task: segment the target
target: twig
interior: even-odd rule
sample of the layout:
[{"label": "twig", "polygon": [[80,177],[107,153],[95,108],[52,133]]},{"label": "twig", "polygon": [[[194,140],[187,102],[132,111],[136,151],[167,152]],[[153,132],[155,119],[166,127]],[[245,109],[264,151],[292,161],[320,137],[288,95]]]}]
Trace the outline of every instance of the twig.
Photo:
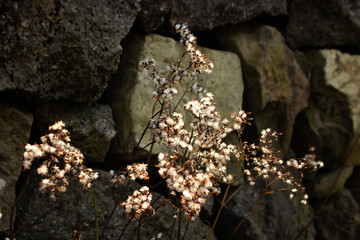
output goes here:
[{"label": "twig", "polygon": [[119,238],[118,239],[118,240],[122,240],[121,239],[123,236],[125,232],[125,231],[130,223],[134,217],[133,215],[128,221],[125,226]]},{"label": "twig", "polygon": [[236,227],[233,231],[228,240],[231,240],[234,236],[239,227],[243,224],[243,223],[252,213],[258,206],[260,203],[268,193],[267,190],[267,189],[269,185],[267,185],[264,192],[253,207],[248,213]]},{"label": "twig", "polygon": [[130,184],[130,180],[128,180],[127,184],[120,197],[119,198],[118,202],[117,200],[116,202],[109,217],[107,219],[104,226],[100,236],[100,239],[102,239],[107,228],[110,221],[110,220],[114,214],[116,210],[119,205],[120,204],[118,204],[121,199],[128,188]]}]

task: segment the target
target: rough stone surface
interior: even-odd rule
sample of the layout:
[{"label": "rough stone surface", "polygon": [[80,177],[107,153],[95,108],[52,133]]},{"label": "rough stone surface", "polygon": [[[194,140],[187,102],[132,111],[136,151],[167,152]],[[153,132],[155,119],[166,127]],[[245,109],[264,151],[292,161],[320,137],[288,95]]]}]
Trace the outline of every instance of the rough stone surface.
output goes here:
[{"label": "rough stone surface", "polygon": [[[360,219],[360,211],[359,204],[353,197],[351,193],[348,189],[343,189],[342,191],[334,195],[330,198],[328,202],[320,213],[315,223],[317,231],[316,239],[323,240],[352,240],[359,239]],[[341,209],[340,211],[336,211],[336,209]]]},{"label": "rough stone surface", "polygon": [[0,99],[0,179],[0,194],[3,198],[0,198],[0,205],[2,216],[0,220],[0,231],[8,231],[10,220],[10,213],[11,209],[9,207],[3,200],[5,199],[7,203],[12,204],[14,203],[16,196],[16,183],[20,175],[22,167],[22,158],[24,150],[24,147],[28,140],[30,135],[30,131],[33,121],[33,115],[28,111],[23,109],[18,106],[7,103]]},{"label": "rough stone surface", "polygon": [[[326,168],[335,169],[341,166],[345,160],[346,156],[352,145],[354,140],[354,133],[359,132],[359,99],[360,93],[359,82],[359,57],[345,54],[335,50],[323,50],[319,51],[310,51],[306,52],[306,56],[311,60],[313,66],[311,76],[311,98],[309,108],[305,110],[298,122],[297,130],[295,132],[300,140],[297,145],[303,145],[304,142],[316,147],[316,154],[318,159],[324,161]],[[359,153],[360,145],[358,144],[349,161],[349,165],[359,165]]]},{"label": "rough stone surface", "polygon": [[[19,239],[40,240],[52,238],[56,240],[70,239],[73,232],[76,227],[82,235],[83,239],[95,239],[95,220],[93,194],[91,190],[85,190],[78,184],[71,182],[71,190],[65,193],[57,202],[53,203],[47,199],[46,194],[42,194],[36,186],[40,180],[37,176],[32,181],[27,193],[21,201],[17,216],[17,220],[19,224],[26,220],[29,215],[40,207],[37,213],[25,227],[18,237]],[[141,239],[150,239],[157,236],[159,232],[163,233],[163,239],[169,239],[169,235],[175,211],[169,203],[159,208],[154,215],[141,226]],[[94,182],[94,189],[96,198],[98,212],[99,228],[101,232],[106,218],[110,213],[114,207],[113,188],[110,182],[110,174],[107,172],[95,170],[99,172],[99,179]],[[123,207],[118,207],[113,217],[105,234],[105,239],[113,240],[119,237],[128,219],[124,219],[124,212]],[[196,220],[193,226],[190,227],[187,236],[193,236],[197,239],[202,239],[210,228],[200,221]],[[141,186],[135,182],[132,182],[120,202],[125,201],[128,195],[132,195],[133,191],[140,189]],[[165,201],[165,198],[160,196],[159,193],[153,192],[153,200],[160,197],[155,206],[155,208]],[[130,239],[134,226],[130,224],[122,239]],[[115,190],[118,199],[124,187],[120,187]],[[182,218],[182,235],[185,231],[185,222]],[[174,229],[173,239],[177,237],[177,226]]]},{"label": "rough stone surface", "polygon": [[306,107],[309,95],[309,82],[296,60],[292,51],[285,45],[284,40],[280,33],[273,27],[262,25],[252,25],[250,24],[229,28],[219,32],[215,37],[218,45],[222,48],[237,53],[241,59],[242,63],[245,83],[244,104],[244,108],[252,113],[259,132],[265,128],[270,128],[283,134],[280,141],[281,146],[279,146],[283,153],[287,152],[292,134],[294,121],[298,113]]},{"label": "rough stone surface", "polygon": [[[112,82],[110,86],[111,106],[113,110],[116,127],[118,133],[112,146],[112,153],[123,154],[130,151],[134,143],[138,141],[148,122],[152,114],[154,99],[151,98],[153,89],[153,85],[152,80],[148,77],[146,72],[141,69],[138,64],[140,60],[154,58],[157,63],[157,70],[166,76],[167,66],[176,62],[182,50],[182,46],[177,42],[170,38],[160,36],[155,34],[151,34],[142,39],[138,37],[130,40],[133,45],[129,47],[128,58],[124,53],[125,64],[121,67],[119,75]],[[208,49],[204,48],[200,48],[214,64],[214,71],[210,74],[203,73],[201,83],[208,91],[213,93],[218,111],[224,116],[230,119],[230,114],[237,111],[242,104],[242,96],[243,88],[241,67],[239,58],[233,53]],[[186,95],[181,101],[177,111],[185,113],[181,105],[192,99],[191,95]],[[140,146],[143,147],[148,144],[150,137],[149,131],[145,136]],[[178,87],[178,94],[175,103],[179,100],[184,90]],[[190,123],[191,117],[183,114],[185,123]],[[162,148],[156,143],[153,153],[159,152]]]},{"label": "rough stone surface", "polygon": [[[334,171],[320,175],[319,176],[315,184],[315,186],[314,190],[311,194],[311,196],[322,198],[326,197],[328,193],[329,193],[334,182],[336,178],[340,171],[340,169]],[[347,180],[351,175],[353,172],[354,167],[346,167],[340,176],[333,190],[332,189],[332,194],[334,194],[342,190]]]},{"label": "rough stone surface", "polygon": [[289,22],[287,28],[287,33],[286,37],[291,46],[295,48],[309,46],[324,47],[347,46],[359,48],[360,26],[360,1],[340,0],[330,1],[325,4],[321,1],[303,0],[293,0],[289,2]]},{"label": "rough stone surface", "polygon": [[[298,203],[296,199],[290,200],[289,197],[288,192],[283,191],[281,192],[277,192],[267,195],[248,218],[244,222],[236,232],[232,239],[257,240],[284,239],[292,239],[296,236],[298,223],[299,214],[304,214],[304,224],[310,219],[310,212],[308,208],[301,207],[301,212],[298,212]],[[261,183],[257,183],[255,186],[245,185],[224,208],[217,224],[216,233],[219,238],[228,239],[236,227],[256,204],[256,203],[264,191],[264,187]],[[314,229],[312,225],[306,234],[299,239],[314,239]],[[279,189],[280,186],[275,186],[276,184],[268,191]]]},{"label": "rough stone surface", "polygon": [[173,9],[171,10],[170,21],[171,25],[174,26],[178,23],[187,23],[192,31],[205,30],[211,30],[216,27],[230,24],[234,24],[247,21],[248,20],[263,15],[267,15],[274,16],[287,13],[287,0],[281,0],[230,0],[226,1],[220,0],[200,0],[196,1],[186,0],[175,0]]},{"label": "rough stone surface", "polygon": [[174,3],[174,0],[157,0],[155,5],[153,0],[142,0],[141,3],[141,10],[137,16],[136,20],[136,24],[141,27],[144,31],[149,32],[151,32],[155,30],[161,26],[164,22],[166,15],[168,14]]},{"label": "rough stone surface", "polygon": [[92,104],[70,104],[48,103],[40,103],[36,105],[35,112],[35,116],[37,120],[38,128],[42,135],[47,134],[48,127],[56,122],[61,120],[66,123],[66,128],[70,131],[72,144],[76,147],[79,148],[84,155],[87,161],[96,162],[103,162],[110,145],[110,144],[116,133],[111,109],[108,105]]},{"label": "rough stone surface", "polygon": [[[355,134],[360,134],[360,55],[350,55],[346,53],[343,53],[337,50],[321,50],[320,53],[326,61],[325,63],[324,70],[325,75],[324,76],[326,84],[327,85],[332,87],[341,93],[345,95],[348,102],[350,111],[351,111],[350,117],[353,123],[353,130]],[[358,143],[356,148],[354,152],[353,152],[349,161],[349,164],[354,165],[360,165],[360,143]],[[359,17],[359,23],[360,21],[360,15]]]},{"label": "rough stone surface", "polygon": [[5,1],[2,5],[2,13],[0,21],[0,49],[2,53],[0,59],[0,91],[9,90],[25,91],[35,97],[46,99],[66,99],[79,102],[92,101],[99,99],[107,85],[109,79],[117,68],[122,50],[120,42],[129,31],[140,8],[139,4],[136,0],[118,1],[87,1],[44,0],[40,1]]},{"label": "rough stone surface", "polygon": [[353,173],[347,181],[345,187],[347,188],[351,191],[354,198],[359,204],[360,200],[360,168],[359,166],[355,166],[357,167],[354,167]]}]

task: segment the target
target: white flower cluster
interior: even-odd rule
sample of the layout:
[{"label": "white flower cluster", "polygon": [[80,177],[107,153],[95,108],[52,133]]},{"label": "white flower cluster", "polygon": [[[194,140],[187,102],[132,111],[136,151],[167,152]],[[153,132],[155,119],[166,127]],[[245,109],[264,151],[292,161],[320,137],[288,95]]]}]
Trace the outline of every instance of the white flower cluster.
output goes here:
[{"label": "white flower cluster", "polygon": [[151,216],[154,214],[154,210],[151,205],[152,198],[152,194],[150,192],[148,186],[144,186],[139,190],[134,191],[133,195],[128,197],[128,199],[120,205],[124,206],[126,215],[130,217],[130,219],[134,220],[137,219]]},{"label": "white flower cluster", "polygon": [[126,170],[115,173],[112,169],[110,172],[111,176],[112,174],[112,178],[110,181],[113,183],[117,183],[117,185],[121,185],[122,183],[126,181],[126,178],[131,179],[129,180],[142,179],[146,180],[149,178],[148,175],[147,169],[148,165],[143,163],[134,163],[128,166],[127,165]]},{"label": "white flower cluster", "polygon": [[[268,180],[271,176],[281,181],[290,186],[291,192],[289,196],[292,200],[295,194],[306,191],[305,190],[301,183],[302,175],[301,170],[308,169],[316,170],[323,165],[321,161],[317,162],[313,159],[311,163],[307,158],[297,159],[288,159],[284,165],[284,160],[278,157],[280,155],[274,150],[272,146],[273,141],[277,141],[280,134],[268,128],[261,131],[261,136],[258,145],[253,144],[245,147],[249,153],[246,157],[246,161],[248,168],[243,171],[251,185],[255,184],[255,179],[261,177]],[[292,173],[291,168],[299,171],[300,176],[296,179]],[[303,197],[302,203],[306,205],[308,196],[306,193]]]},{"label": "white flower cluster", "polygon": [[175,154],[171,155],[160,153],[158,157],[159,161],[159,174],[166,179],[166,182],[169,189],[175,195],[175,191],[181,193],[181,202],[184,213],[189,219],[194,220],[200,212],[202,204],[205,203],[207,197],[215,193],[219,193],[219,188],[214,185],[213,176],[211,173],[204,172],[200,169],[192,172],[186,167],[191,165],[196,166],[196,162],[193,160],[188,160],[182,167],[180,164],[182,156]]},{"label": "white flower cluster", "polygon": [[[181,36],[181,40],[184,44],[186,49],[185,53],[180,57],[176,63],[169,66],[169,76],[166,77],[160,74],[155,67],[157,62],[153,59],[148,59],[140,61],[139,65],[143,67],[147,72],[148,76],[153,80],[155,86],[152,94],[154,98],[163,99],[163,103],[169,103],[173,101],[175,96],[178,92],[176,88],[173,86],[184,81],[184,79],[189,79],[189,82],[192,82],[199,77],[200,72],[206,72],[211,73],[213,68],[213,63],[212,63],[206,59],[206,55],[195,49],[196,37],[192,34],[190,32],[186,25],[178,25],[177,30]],[[207,91],[197,83],[192,83],[190,90],[196,93],[204,93]],[[188,66],[184,68],[180,64],[186,54],[190,56],[190,61]]]},{"label": "white flower cluster", "polygon": [[247,124],[247,115],[242,111],[232,115],[232,121],[221,118],[220,113],[215,110],[215,106],[213,102],[213,95],[207,92],[207,95],[199,100],[195,99],[189,102],[183,107],[193,115],[193,120],[191,124],[192,131],[190,133],[185,129],[181,114],[174,112],[171,116],[165,115],[159,117],[159,124],[154,126],[155,139],[164,145],[169,147],[171,154],[161,153],[158,155],[159,165],[159,173],[166,181],[168,188],[176,195],[177,191],[181,196],[181,203],[186,216],[193,220],[198,216],[202,205],[211,194],[218,194],[220,190],[218,186],[220,181],[231,181],[231,176],[227,176],[226,167],[227,163],[230,159],[231,154],[239,158],[242,152],[241,148],[230,144],[226,144],[223,140],[229,132],[236,130],[241,132],[243,124]]},{"label": "white flower cluster", "polygon": [[194,135],[197,139],[195,142],[195,144],[202,148],[210,148],[214,146],[218,146],[222,143],[222,139],[226,137],[227,134],[234,130],[242,131],[241,126],[247,122],[247,116],[245,112],[241,111],[238,113],[232,115],[232,117],[235,122],[230,122],[227,118],[222,119],[220,113],[215,110],[215,106],[213,102],[214,98],[212,93],[207,93],[205,97],[201,98],[200,100],[194,99],[190,101],[184,105],[185,110],[189,111],[193,116],[193,122],[191,123],[191,127],[194,131]]},{"label": "white flower cluster", "polygon": [[37,169],[38,174],[46,177],[40,182],[40,189],[43,191],[49,191],[51,199],[56,200],[59,193],[66,191],[69,184],[69,176],[73,175],[86,189],[91,187],[91,182],[98,178],[98,173],[94,173],[91,168],[86,168],[83,164],[84,157],[80,150],[74,147],[70,143],[70,133],[64,128],[66,124],[60,121],[49,127],[50,134],[41,137],[41,144],[27,144],[25,148],[23,164],[24,170],[29,169],[35,159],[40,159],[44,161],[41,164]]},{"label": "white flower cluster", "polygon": [[[161,106],[161,110],[155,114],[149,123],[149,128],[153,133],[153,143],[159,143],[167,147],[167,151],[158,155],[158,171],[161,177],[165,179],[167,185],[172,195],[180,197],[181,209],[188,218],[193,220],[199,215],[201,207],[209,196],[220,193],[219,183],[224,182],[232,183],[233,177],[227,173],[227,164],[233,156],[239,161],[245,160],[244,175],[251,184],[255,184],[255,180],[260,177],[267,180],[271,177],[290,185],[292,194],[299,193],[298,189],[304,190],[300,182],[291,175],[288,169],[290,166],[300,170],[308,167],[321,166],[321,163],[315,161],[311,154],[302,160],[289,160],[287,165],[278,157],[278,153],[272,149],[273,141],[278,140],[279,134],[268,129],[263,130],[258,144],[251,144],[243,143],[240,138],[237,146],[225,143],[224,140],[229,133],[234,131],[241,135],[244,127],[250,119],[245,112],[241,110],[231,115],[231,119],[222,118],[220,114],[215,107],[214,96],[196,82],[202,72],[212,72],[213,64],[207,60],[205,54],[195,49],[196,37],[189,30],[186,25],[177,25],[176,30],[181,34],[181,41],[185,46],[185,53],[180,56],[177,63],[169,66],[170,73],[168,78],[161,76],[155,68],[155,60],[151,59],[139,62],[147,71],[155,84],[153,95]],[[188,130],[185,127],[182,115],[176,112],[169,103],[174,100],[174,96],[178,91],[173,87],[177,84],[186,84],[187,88],[184,95],[188,92],[195,92],[195,98],[184,105],[184,109],[192,115],[193,119]],[[187,68],[182,68],[182,61],[186,55],[190,55],[190,63]],[[303,204],[309,196],[304,194]],[[133,208],[129,205],[128,212]],[[124,173],[121,179],[126,179]]]},{"label": "white flower cluster", "polygon": [[166,146],[172,147],[179,146],[184,149],[190,150],[191,152],[193,148],[191,144],[189,144],[191,135],[189,133],[184,127],[184,123],[181,114],[174,112],[171,116],[167,115],[163,115],[159,117],[158,126],[154,125],[153,124],[153,128],[155,135],[154,137],[156,142],[162,142]]},{"label": "white flower cluster", "polygon": [[197,72],[199,73],[204,72],[211,73],[214,67],[213,63],[207,60],[205,54],[204,54],[200,51],[195,49],[194,45],[196,45],[196,37],[191,33],[186,24],[177,24],[175,27],[176,31],[180,33],[181,39],[180,41],[185,45],[187,53],[190,55],[193,69]]},{"label": "white flower cluster", "polygon": [[167,103],[172,102],[174,99],[174,95],[177,94],[177,89],[173,87],[178,81],[174,79],[180,80],[182,75],[182,73],[178,71],[178,78],[172,77],[173,78],[168,78],[159,74],[155,67],[156,63],[157,62],[153,59],[149,59],[141,61],[140,61],[139,65],[141,65],[147,72],[149,77],[151,77],[155,85],[155,89],[153,92],[153,97],[158,99],[162,98],[166,104]]}]

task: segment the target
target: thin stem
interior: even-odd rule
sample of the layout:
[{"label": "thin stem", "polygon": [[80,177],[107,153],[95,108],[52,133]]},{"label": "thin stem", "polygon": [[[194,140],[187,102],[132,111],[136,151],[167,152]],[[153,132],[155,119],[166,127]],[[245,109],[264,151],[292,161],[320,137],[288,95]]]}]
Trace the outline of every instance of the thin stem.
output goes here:
[{"label": "thin stem", "polygon": [[[145,135],[148,128],[149,128],[150,124],[151,121],[148,121],[148,123],[143,132],[142,133],[142,134],[137,144],[136,149],[134,149],[135,151],[136,153],[136,151],[139,147],[142,140]],[[152,115],[151,119],[153,118],[161,112],[160,111],[156,112],[156,113]]]},{"label": "thin stem", "polygon": [[247,179],[229,196],[229,198],[225,201],[224,206],[231,200],[242,187],[244,187],[248,180]]},{"label": "thin stem", "polygon": [[233,231],[228,240],[231,240],[234,236],[236,232],[239,228],[246,220],[258,206],[260,203],[268,193],[267,194],[267,189],[268,185],[267,185],[264,192],[253,207],[248,213],[236,227]]},{"label": "thin stem", "polygon": [[164,182],[165,179],[161,179],[160,181],[153,186],[151,184],[149,180],[147,180],[148,182],[148,184],[151,190],[155,189],[155,188],[163,182]]},{"label": "thin stem", "polygon": [[225,204],[224,205],[225,201],[225,200],[229,191],[231,185],[230,182],[227,186],[224,196],[223,196],[219,211],[218,212],[214,222],[211,229],[210,230],[210,231],[207,236],[206,240],[209,240],[213,232],[220,215],[223,208]]},{"label": "thin stem", "polygon": [[[225,202],[226,199],[232,182],[230,181],[229,181],[221,203],[220,208],[218,212],[214,222],[210,231],[207,236],[206,240],[209,240],[213,232],[219,218],[223,208],[228,201]],[[243,162],[244,156],[244,151],[242,155],[236,165],[233,171],[232,175],[235,175],[236,172],[240,162]],[[239,137],[240,141],[240,145],[243,146],[240,136]],[[233,196],[232,194],[231,199]]]},{"label": "thin stem", "polygon": [[116,210],[119,205],[120,204],[118,204],[121,199],[122,198],[124,194],[127,190],[130,184],[130,180],[128,180],[127,184],[121,195],[122,196],[120,196],[118,201],[116,201],[111,213],[110,212],[110,216],[107,219],[104,226],[100,236],[100,239],[103,239],[104,234],[107,228],[110,221],[110,220],[114,214]]},{"label": "thin stem", "polygon": [[176,218],[173,218],[172,224],[169,235],[170,235],[169,239],[172,239],[173,231],[175,226]]},{"label": "thin stem", "polygon": [[[21,191],[15,200],[11,208],[10,219],[9,225],[10,223],[9,230],[9,235],[12,235],[13,227],[13,223],[15,211],[16,206],[20,200],[23,194],[24,194],[27,187],[30,182],[30,179],[35,169],[35,167],[32,167],[28,177],[27,178],[25,184],[21,190]],[[37,159],[35,163],[35,164],[32,165],[35,166],[39,160]]]},{"label": "thin stem", "polygon": [[11,233],[11,239],[12,239],[27,225],[30,221],[39,211],[43,206],[44,205],[39,205],[35,210],[26,220],[12,235]]},{"label": "thin stem", "polygon": [[186,95],[188,86],[187,85],[186,89],[177,103],[173,110],[174,113],[176,109],[184,97]]},{"label": "thin stem", "polygon": [[9,205],[7,206],[11,208],[13,206],[9,203],[8,202],[0,193],[0,198],[4,201],[6,205]]},{"label": "thin stem", "polygon": [[181,238],[181,211],[179,211],[178,216],[178,234],[177,239],[180,240]]},{"label": "thin stem", "polygon": [[96,198],[96,196],[93,185],[91,188],[93,197],[94,208],[95,220],[95,224],[96,236],[96,240],[99,240],[99,231],[98,214],[97,203]]},{"label": "thin stem", "polygon": [[192,220],[188,219],[185,230],[184,235],[183,234],[182,240],[185,240],[186,234],[187,234],[190,223],[190,221]]},{"label": "thin stem", "polygon": [[154,141],[151,145],[148,156],[147,161],[147,162],[148,167],[151,159],[151,157],[154,145],[155,142]]},{"label": "thin stem", "polygon": [[268,191],[267,194],[270,194],[282,191],[290,190],[287,188],[279,188],[281,189],[277,189],[272,191]]},{"label": "thin stem", "polygon": [[119,238],[118,239],[118,240],[122,240],[121,239],[123,236],[125,232],[125,231],[132,220],[133,220],[134,216],[132,216],[128,221],[125,226]]},{"label": "thin stem", "polygon": [[137,230],[137,240],[140,240],[140,233],[141,229],[141,225],[140,222]]},{"label": "thin stem", "polygon": [[328,193],[321,205],[312,218],[305,226],[305,227],[300,230],[297,235],[295,239],[299,239],[300,237],[306,230],[314,221],[321,211],[326,204],[332,193],[335,188],[335,187],[349,160],[351,155],[353,152],[360,138],[360,133],[356,138],[347,156],[346,157],[344,162],[341,168]]},{"label": "thin stem", "polygon": [[145,149],[149,146],[156,143],[156,141],[153,141],[149,143],[142,148]]}]

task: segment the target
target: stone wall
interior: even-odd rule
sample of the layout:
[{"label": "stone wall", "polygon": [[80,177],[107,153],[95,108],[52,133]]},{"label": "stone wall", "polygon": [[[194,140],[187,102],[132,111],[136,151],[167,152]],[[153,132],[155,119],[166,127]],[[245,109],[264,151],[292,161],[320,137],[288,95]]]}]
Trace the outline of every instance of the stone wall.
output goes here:
[{"label": "stone wall", "polygon": [[[214,64],[213,74],[203,76],[203,86],[214,93],[218,111],[228,117],[240,107],[251,114],[254,119],[244,137],[248,141],[258,138],[261,130],[268,127],[283,134],[276,146],[283,158],[304,156],[310,147],[314,146],[317,159],[324,162],[325,167],[317,173],[306,173],[304,183],[310,197],[306,212],[298,213],[296,201],[290,201],[286,192],[269,195],[239,230],[233,239],[292,239],[297,235],[299,217],[303,216],[302,227],[308,221],[332,188],[328,203],[301,238],[306,239],[360,239],[359,179],[360,159],[360,143],[355,141],[360,131],[360,2],[335,0],[329,4],[323,1],[295,0],[291,1],[281,0],[195,0],[124,0],[120,1],[54,0],[20,1],[0,1],[0,213],[0,236],[7,236],[10,226],[21,229],[17,239],[69,239],[76,223],[82,223],[83,239],[94,239],[92,195],[81,196],[76,188],[57,204],[50,204],[37,189],[37,177],[33,177],[17,207],[16,216],[10,224],[11,207],[27,181],[27,172],[22,172],[22,155],[26,142],[37,143],[50,124],[63,119],[71,134],[73,144],[84,153],[87,165],[101,172],[103,179],[95,185],[102,220],[111,213],[113,199],[112,191],[108,184],[109,175],[106,171],[126,166],[152,112],[152,83],[138,65],[140,60],[151,57],[155,59],[159,68],[166,70],[166,66],[175,62],[183,48],[174,29],[176,24],[185,22],[198,38],[199,48]],[[235,227],[253,206],[262,189],[247,186],[226,205],[215,230],[216,239],[227,239]],[[207,224],[215,219],[221,199],[217,197],[203,208],[201,218],[190,232],[202,239],[209,228]],[[157,223],[144,226],[142,239],[149,239],[163,231],[163,239],[168,239],[169,221],[174,213],[172,207],[162,210],[162,216],[155,218]],[[110,224],[107,239],[115,239],[120,235],[124,220],[118,216]],[[36,208],[42,208],[28,224],[22,225]],[[69,199],[77,199],[79,205],[74,209]],[[160,188],[158,196],[164,199],[165,190]],[[144,161],[144,154],[138,154],[136,161]],[[154,148],[153,154],[161,152],[162,148]],[[188,101],[190,97],[184,97],[181,103]],[[338,178],[336,186],[332,189],[333,182]]]}]

